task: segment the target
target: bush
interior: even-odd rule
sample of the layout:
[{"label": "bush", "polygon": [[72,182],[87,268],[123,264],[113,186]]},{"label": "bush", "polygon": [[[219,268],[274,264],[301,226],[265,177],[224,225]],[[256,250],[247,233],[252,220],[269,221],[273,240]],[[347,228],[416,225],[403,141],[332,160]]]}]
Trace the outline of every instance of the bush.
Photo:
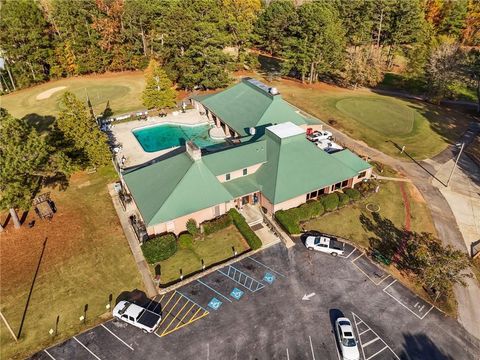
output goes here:
[{"label": "bush", "polygon": [[343,193],[339,193],[338,195],[339,199],[339,207],[342,207],[346,205],[350,202],[350,198],[347,194]]},{"label": "bush", "polygon": [[187,231],[193,236],[195,236],[197,235],[199,230],[197,224],[195,220],[191,218],[187,221],[186,226]]},{"label": "bush", "polygon": [[348,196],[351,200],[355,201],[359,200],[361,196],[360,192],[356,189],[352,188],[348,188],[343,190],[346,195],[348,195]]},{"label": "bush", "polygon": [[331,211],[336,210],[339,204],[339,199],[338,194],[336,192],[320,197],[320,201],[324,207],[325,211]]},{"label": "bush", "polygon": [[369,180],[360,182],[357,186],[358,192],[359,190],[361,194],[367,194],[375,191],[376,187],[378,186],[378,182],[376,180],[370,179]]},{"label": "bush", "polygon": [[175,236],[172,234],[167,234],[160,236],[156,237],[147,241],[141,246],[144,256],[148,263],[153,264],[165,260],[174,255],[177,250],[177,244]]},{"label": "bush", "polygon": [[235,208],[231,208],[228,213],[230,218],[233,222],[241,234],[243,235],[251,249],[254,250],[259,249],[262,245],[261,241],[251,228],[248,225],[245,219]]},{"label": "bush", "polygon": [[179,236],[178,240],[178,244],[180,248],[185,249],[189,249],[193,248],[193,238],[192,234],[188,233],[183,233]]},{"label": "bush", "polygon": [[232,224],[232,219],[230,215],[226,214],[217,218],[203,223],[203,227],[205,235],[208,235],[216,232],[227,227]]},{"label": "bush", "polygon": [[289,210],[280,210],[275,213],[275,217],[277,220],[286,231],[290,234],[297,234],[301,232],[301,230],[299,226],[299,220],[296,212],[295,210],[297,209],[291,209]]}]

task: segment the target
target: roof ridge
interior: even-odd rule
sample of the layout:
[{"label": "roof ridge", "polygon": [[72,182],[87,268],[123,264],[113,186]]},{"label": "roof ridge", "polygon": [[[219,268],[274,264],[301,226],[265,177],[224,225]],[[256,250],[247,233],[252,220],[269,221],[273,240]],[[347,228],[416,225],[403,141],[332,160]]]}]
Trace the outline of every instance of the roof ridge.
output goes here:
[{"label": "roof ridge", "polygon": [[[152,219],[156,216],[162,207],[168,200],[172,195],[177,188],[184,179],[186,175],[191,169],[192,167],[195,163],[191,158],[189,158],[191,162],[190,166],[188,168],[185,172],[180,179],[175,185],[170,193],[165,199],[162,204],[160,204],[158,208],[155,212],[155,213],[152,217]],[[184,154],[187,156],[186,152],[182,154]]]}]

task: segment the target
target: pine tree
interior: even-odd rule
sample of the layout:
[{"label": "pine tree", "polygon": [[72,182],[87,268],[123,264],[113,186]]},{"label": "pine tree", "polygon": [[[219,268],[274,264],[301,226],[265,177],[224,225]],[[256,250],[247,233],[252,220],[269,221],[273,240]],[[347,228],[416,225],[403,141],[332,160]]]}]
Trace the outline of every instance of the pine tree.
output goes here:
[{"label": "pine tree", "polygon": [[165,72],[160,66],[157,61],[152,59],[150,62],[148,67],[145,72],[146,86],[142,95],[143,104],[149,109],[153,109],[170,108],[175,106],[176,91],[172,87],[172,83]]},{"label": "pine tree", "polygon": [[111,156],[108,148],[106,136],[100,130],[95,120],[90,115],[86,106],[73,94],[69,92],[65,92],[61,99],[61,105],[62,109],[59,115],[56,125],[63,138],[63,144],[70,144],[69,153],[73,155],[75,161],[82,166],[99,166],[106,165],[109,161]]},{"label": "pine tree", "polygon": [[9,209],[16,227],[21,226],[15,210],[17,208],[28,210],[32,199],[41,187],[46,178],[68,173],[68,161],[63,154],[58,152],[47,143],[45,137],[39,135],[35,129],[24,120],[17,119],[8,114],[7,110],[1,109],[0,114],[0,209]]}]

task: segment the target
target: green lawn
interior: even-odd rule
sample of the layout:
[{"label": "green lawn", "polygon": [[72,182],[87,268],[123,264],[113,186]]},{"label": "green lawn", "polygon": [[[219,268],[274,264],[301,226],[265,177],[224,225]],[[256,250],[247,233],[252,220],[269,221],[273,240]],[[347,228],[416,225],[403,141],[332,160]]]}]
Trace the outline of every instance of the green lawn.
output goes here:
[{"label": "green lawn", "polygon": [[[204,238],[195,240],[191,248],[179,248],[175,255],[164,261],[160,261],[161,273],[161,283],[166,284],[175,280],[179,279],[181,268],[184,276],[199,270],[202,268],[201,260],[204,260],[205,266],[209,266],[234,256],[232,247],[234,247],[238,254],[239,254],[249,249],[248,245],[234,225],[230,226]],[[153,274],[155,266],[151,266]]]},{"label": "green lawn", "polygon": [[[21,339],[18,344],[14,343],[3,324],[0,333],[1,354],[0,358],[23,358],[30,353],[69,337],[100,321],[100,315],[109,316],[105,307],[111,293],[113,298],[112,306],[121,292],[144,288],[107,191],[107,185],[115,176],[113,169],[107,168],[91,175],[80,173],[74,175],[66,191],[49,190],[58,210],[51,222],[39,220],[32,210],[26,221],[37,220],[35,225],[31,230],[25,225],[19,230],[14,230],[10,223],[0,240],[1,250],[0,270],[2,274],[1,279],[0,308],[16,332],[18,332],[29,291],[45,238],[47,238],[44,255],[39,270],[26,316]],[[57,316],[59,316],[58,335],[54,338],[48,334],[49,329],[54,328]],[[80,323],[79,319],[87,303],[87,326]]]},{"label": "green lawn", "polygon": [[356,139],[361,140],[385,153],[395,157],[407,158],[399,152],[392,142],[396,143],[400,146],[406,146],[406,151],[415,158],[422,159],[431,157],[439,153],[450,143],[455,142],[469,124],[469,116],[453,110],[421,102],[380,95],[367,90],[348,90],[322,84],[310,86],[304,85],[288,80],[273,81],[271,85],[279,88],[283,98],[305,111],[319,118]]},{"label": "green lawn", "polygon": [[[70,91],[85,101],[87,92],[96,113],[100,114],[105,108],[108,101],[111,108],[114,113],[122,113],[143,108],[141,100],[141,93],[144,87],[144,76],[142,72],[123,72],[121,73],[114,73],[67,78],[53,81],[18,91],[0,98],[3,107],[5,108],[13,115],[20,118],[29,114],[34,114],[44,116],[54,116],[58,114],[59,110],[59,99],[65,91]],[[38,101],[37,96],[44,92],[57,87],[67,87],[64,89],[53,93],[48,98]]]},{"label": "green lawn", "polygon": [[[401,229],[405,223],[405,213],[403,200],[401,195],[399,183],[392,181],[386,181],[381,184],[379,192],[339,210],[310,221],[304,224],[305,229],[310,230],[315,230],[339,236],[350,240],[365,248],[369,246],[369,237],[374,236],[374,234],[364,229],[359,219],[362,214],[372,219],[371,213],[366,209],[366,205],[370,203],[380,206],[379,214],[383,217],[390,220],[397,228]],[[414,198],[409,191],[408,194],[411,208],[412,230],[417,231],[435,232],[430,214],[426,205],[422,200]],[[405,184],[406,188],[408,189],[413,185]]]}]

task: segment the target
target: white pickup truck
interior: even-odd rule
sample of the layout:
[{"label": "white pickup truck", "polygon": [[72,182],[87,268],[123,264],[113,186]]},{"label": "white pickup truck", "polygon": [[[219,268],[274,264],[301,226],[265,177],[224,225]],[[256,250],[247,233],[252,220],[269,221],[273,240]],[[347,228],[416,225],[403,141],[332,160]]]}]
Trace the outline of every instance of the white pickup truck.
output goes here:
[{"label": "white pickup truck", "polygon": [[334,237],[318,233],[320,234],[313,234],[305,237],[305,246],[310,250],[314,250],[331,254],[332,256],[343,255],[344,253],[344,243],[339,241]]},{"label": "white pickup truck", "polygon": [[135,304],[131,303],[127,301],[121,301],[114,307],[113,314],[114,318],[118,319],[134,326],[141,329],[146,333],[151,333],[157,329],[161,320],[161,315],[144,308]]}]

